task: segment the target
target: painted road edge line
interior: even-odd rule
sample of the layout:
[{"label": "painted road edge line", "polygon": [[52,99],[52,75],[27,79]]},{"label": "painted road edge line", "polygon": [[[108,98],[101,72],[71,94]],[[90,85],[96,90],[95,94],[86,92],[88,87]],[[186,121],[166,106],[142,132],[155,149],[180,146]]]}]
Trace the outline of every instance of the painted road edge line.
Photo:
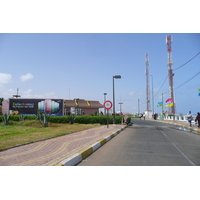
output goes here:
[{"label": "painted road edge line", "polygon": [[58,163],[53,166],[74,166],[81,162],[90,155],[114,137],[118,134],[123,130],[129,126],[126,126],[122,128],[105,137],[101,140],[98,142],[96,142],[91,145],[86,149],[82,150],[82,151],[77,153],[73,155],[68,158],[65,159],[59,163]]}]

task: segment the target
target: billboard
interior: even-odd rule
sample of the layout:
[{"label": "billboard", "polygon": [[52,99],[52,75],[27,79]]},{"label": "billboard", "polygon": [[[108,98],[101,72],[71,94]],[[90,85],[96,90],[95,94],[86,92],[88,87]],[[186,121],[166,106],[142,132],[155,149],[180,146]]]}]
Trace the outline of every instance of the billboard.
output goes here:
[{"label": "billboard", "polygon": [[51,115],[54,116],[62,116],[63,114],[63,99],[21,99],[15,98],[17,99],[12,98],[10,99],[9,100],[9,110],[15,111],[16,114],[33,115],[37,114],[37,111],[41,111]]}]

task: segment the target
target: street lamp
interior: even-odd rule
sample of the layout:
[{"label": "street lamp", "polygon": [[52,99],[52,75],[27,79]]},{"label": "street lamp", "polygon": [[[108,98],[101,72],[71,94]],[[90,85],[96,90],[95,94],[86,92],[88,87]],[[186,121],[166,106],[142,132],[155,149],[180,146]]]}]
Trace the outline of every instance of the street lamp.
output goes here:
[{"label": "street lamp", "polygon": [[113,123],[114,125],[116,121],[115,116],[115,100],[114,87],[114,79],[121,79],[121,76],[120,75],[117,75],[113,76]]},{"label": "street lamp", "polygon": [[[104,93],[104,103],[106,101],[106,97],[107,93]],[[106,109],[104,107],[104,115],[106,115]]]},{"label": "street lamp", "polygon": [[151,73],[150,76],[152,76],[152,103],[153,115],[154,113],[154,98],[153,85],[153,75]]}]

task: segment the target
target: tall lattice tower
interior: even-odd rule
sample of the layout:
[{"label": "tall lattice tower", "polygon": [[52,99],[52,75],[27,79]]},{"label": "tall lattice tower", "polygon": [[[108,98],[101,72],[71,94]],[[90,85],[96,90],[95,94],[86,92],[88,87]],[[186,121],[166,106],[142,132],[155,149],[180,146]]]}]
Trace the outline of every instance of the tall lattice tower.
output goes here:
[{"label": "tall lattice tower", "polygon": [[[173,63],[172,58],[172,48],[171,44],[173,41],[172,42],[172,37],[173,36],[170,35],[166,36],[166,42],[168,54],[168,64],[167,62],[168,67],[168,71],[169,87],[169,98],[172,98],[174,101],[174,92],[173,77],[174,75],[172,67]],[[169,107],[168,113],[169,112],[174,114],[175,112],[175,100],[174,103],[172,107]]]},{"label": "tall lattice tower", "polygon": [[149,58],[147,52],[146,55],[146,59],[145,57],[146,65],[146,111],[150,111],[151,107],[150,109],[151,102],[150,104],[150,94],[149,79],[149,68],[148,70],[149,62]]}]

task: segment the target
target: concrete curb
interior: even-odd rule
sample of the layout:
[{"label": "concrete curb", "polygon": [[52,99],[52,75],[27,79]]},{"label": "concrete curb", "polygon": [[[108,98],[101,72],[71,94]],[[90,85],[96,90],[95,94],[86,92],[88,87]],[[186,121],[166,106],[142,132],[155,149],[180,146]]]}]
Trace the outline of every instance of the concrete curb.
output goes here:
[{"label": "concrete curb", "polygon": [[91,145],[87,148],[73,155],[68,158],[65,159],[59,163],[54,165],[55,166],[74,166],[81,162],[90,155],[106,143],[122,131],[129,126],[127,124],[126,126],[111,134],[105,137],[99,141]]},{"label": "concrete curb", "polygon": [[199,136],[200,132],[200,129],[191,127],[184,125],[173,122],[164,121],[156,120],[155,121],[155,122],[159,122],[164,123],[171,124],[182,127],[188,130],[192,131],[196,131]]}]

